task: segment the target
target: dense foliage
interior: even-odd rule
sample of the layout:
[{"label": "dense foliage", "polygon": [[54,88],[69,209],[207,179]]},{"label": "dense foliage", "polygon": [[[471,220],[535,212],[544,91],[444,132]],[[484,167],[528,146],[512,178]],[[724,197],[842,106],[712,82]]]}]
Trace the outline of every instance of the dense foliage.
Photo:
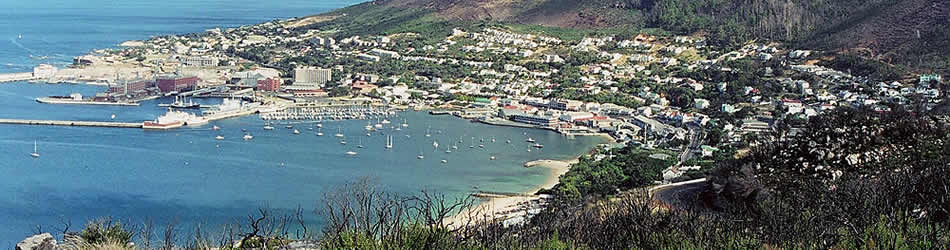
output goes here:
[{"label": "dense foliage", "polygon": [[595,161],[588,157],[582,158],[579,163],[573,165],[568,173],[560,177],[560,183],[548,192],[566,201],[575,201],[586,198],[601,197],[616,194],[620,191],[650,185],[655,181],[662,180],[662,171],[675,163],[675,157],[670,156],[671,152],[659,150],[646,150],[630,147],[604,152],[605,158],[599,161]]}]

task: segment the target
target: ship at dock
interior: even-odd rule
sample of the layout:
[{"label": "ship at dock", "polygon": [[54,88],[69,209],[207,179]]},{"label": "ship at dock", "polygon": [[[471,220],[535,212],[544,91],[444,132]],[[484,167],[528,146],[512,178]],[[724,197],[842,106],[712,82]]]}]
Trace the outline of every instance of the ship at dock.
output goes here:
[{"label": "ship at dock", "polygon": [[156,129],[161,130],[177,128],[185,126],[198,126],[209,123],[207,119],[191,113],[173,110],[169,109],[167,113],[159,117],[152,121],[143,121],[143,129]]},{"label": "ship at dock", "polygon": [[243,112],[250,108],[250,105],[240,99],[227,98],[222,100],[224,101],[219,105],[213,106],[207,110],[203,111],[204,116],[209,116],[213,115],[218,116],[226,116],[230,114],[234,114]]}]

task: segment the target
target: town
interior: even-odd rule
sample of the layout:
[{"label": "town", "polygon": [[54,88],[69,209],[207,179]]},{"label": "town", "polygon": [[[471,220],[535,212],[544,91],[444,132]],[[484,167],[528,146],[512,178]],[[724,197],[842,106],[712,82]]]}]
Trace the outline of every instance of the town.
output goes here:
[{"label": "town", "polygon": [[[36,100],[46,102],[134,105],[139,101],[172,95],[191,97],[241,98],[268,104],[254,112],[269,113],[348,100],[448,114],[489,124],[547,129],[567,135],[608,135],[620,145],[667,150],[684,165],[664,171],[664,179],[675,179],[686,172],[702,169],[695,163],[713,157],[722,147],[743,148],[779,126],[793,126],[840,106],[866,107],[885,112],[888,103],[902,105],[918,99],[929,109],[939,107],[948,90],[940,90],[941,75],[919,75],[919,79],[891,81],[875,80],[828,67],[829,55],[820,51],[790,50],[777,43],[750,43],[732,50],[710,46],[702,36],[665,36],[645,34],[623,37],[608,36],[566,40],[557,37],[513,31],[504,27],[454,28],[449,36],[441,37],[412,33],[366,36],[335,37],[335,32],[301,27],[297,19],[227,29],[213,29],[197,34],[156,37],[146,41],[128,41],[116,49],[106,49],[76,58],[70,68],[61,69],[48,65],[37,66],[29,79],[48,82],[83,82],[108,86],[108,90],[91,98],[74,95]],[[266,115],[270,119],[312,119],[316,116]]]}]

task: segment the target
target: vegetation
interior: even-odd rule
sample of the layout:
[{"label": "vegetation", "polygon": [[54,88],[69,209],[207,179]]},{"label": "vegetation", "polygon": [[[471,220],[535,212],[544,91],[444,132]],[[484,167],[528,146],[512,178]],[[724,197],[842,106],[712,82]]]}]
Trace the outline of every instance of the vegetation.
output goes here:
[{"label": "vegetation", "polygon": [[675,163],[675,157],[671,156],[671,152],[659,150],[646,150],[630,147],[621,148],[601,153],[608,157],[597,162],[588,157],[581,158],[580,162],[572,166],[569,172],[560,177],[560,183],[551,190],[546,191],[565,201],[576,201],[589,198],[603,197],[616,194],[620,191],[650,185],[655,181],[662,181],[662,171]]}]

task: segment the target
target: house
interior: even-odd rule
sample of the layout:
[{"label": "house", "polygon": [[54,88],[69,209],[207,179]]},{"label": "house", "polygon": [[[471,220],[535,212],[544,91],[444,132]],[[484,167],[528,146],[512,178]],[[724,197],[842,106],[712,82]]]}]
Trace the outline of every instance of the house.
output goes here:
[{"label": "house", "polygon": [[710,102],[708,100],[699,98],[695,98],[697,99],[694,99],[695,107],[698,109],[705,109],[709,107],[710,106]]}]

